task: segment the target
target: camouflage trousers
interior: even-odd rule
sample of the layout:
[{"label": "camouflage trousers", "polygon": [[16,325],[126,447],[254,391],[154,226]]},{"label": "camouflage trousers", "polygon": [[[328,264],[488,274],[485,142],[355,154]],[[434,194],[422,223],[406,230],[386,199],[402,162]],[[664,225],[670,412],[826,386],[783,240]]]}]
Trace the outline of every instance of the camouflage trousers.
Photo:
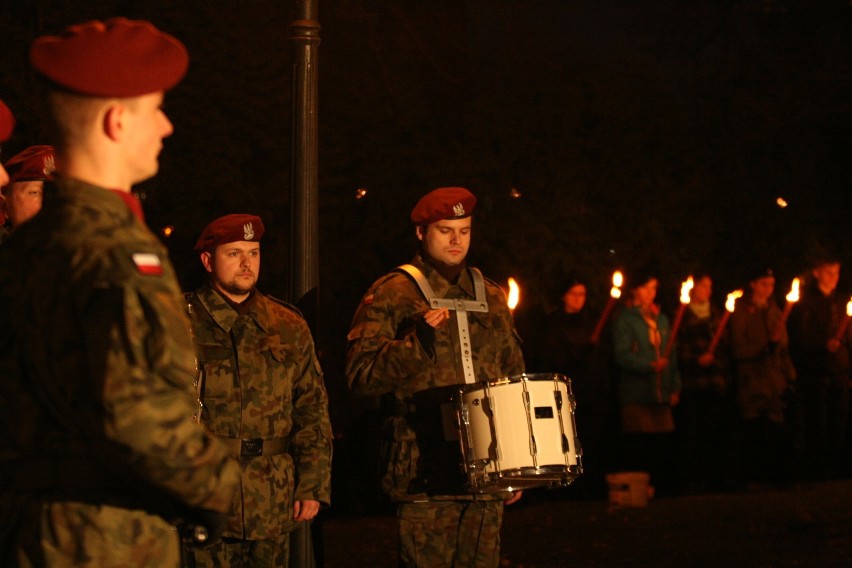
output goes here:
[{"label": "camouflage trousers", "polygon": [[286,534],[277,538],[251,541],[227,538],[212,545],[194,551],[195,568],[286,568],[288,564],[290,535]]},{"label": "camouflage trousers", "polygon": [[161,518],[140,510],[131,510],[110,506],[71,502],[55,502],[42,505],[39,519],[32,519],[39,524],[38,528],[28,523],[23,526],[18,545],[17,562],[20,567],[67,566],[97,568],[177,568],[180,564],[180,547],[176,529]]},{"label": "camouflage trousers", "polygon": [[482,501],[443,501],[408,503],[399,503],[397,513],[399,536],[399,554],[400,566],[413,567],[497,567],[499,562],[500,534],[504,506],[502,500]]}]

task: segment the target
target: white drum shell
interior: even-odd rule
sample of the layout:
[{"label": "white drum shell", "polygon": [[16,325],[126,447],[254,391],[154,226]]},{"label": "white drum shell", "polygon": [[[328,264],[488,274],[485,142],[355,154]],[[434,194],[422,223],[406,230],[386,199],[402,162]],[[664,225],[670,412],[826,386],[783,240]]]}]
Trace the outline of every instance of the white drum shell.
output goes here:
[{"label": "white drum shell", "polygon": [[473,490],[483,491],[549,485],[567,485],[581,472],[581,452],[576,434],[574,415],[575,402],[571,391],[569,378],[555,374],[535,374],[510,377],[469,385],[460,396],[460,420],[461,440],[469,482]]}]

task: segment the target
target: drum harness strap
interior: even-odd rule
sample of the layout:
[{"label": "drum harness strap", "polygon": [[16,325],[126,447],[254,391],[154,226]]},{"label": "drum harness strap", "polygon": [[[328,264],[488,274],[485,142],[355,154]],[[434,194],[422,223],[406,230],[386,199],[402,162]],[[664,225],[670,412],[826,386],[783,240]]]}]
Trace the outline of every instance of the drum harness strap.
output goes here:
[{"label": "drum harness strap", "polygon": [[488,312],[488,305],[486,300],[484,278],[478,269],[469,266],[474,286],[475,300],[437,298],[429,283],[423,274],[415,265],[407,264],[398,267],[412,277],[432,309],[438,309],[445,308],[456,311],[456,318],[459,336],[462,367],[466,384],[471,384],[476,382],[472,358],[472,349],[468,321],[467,312]]}]

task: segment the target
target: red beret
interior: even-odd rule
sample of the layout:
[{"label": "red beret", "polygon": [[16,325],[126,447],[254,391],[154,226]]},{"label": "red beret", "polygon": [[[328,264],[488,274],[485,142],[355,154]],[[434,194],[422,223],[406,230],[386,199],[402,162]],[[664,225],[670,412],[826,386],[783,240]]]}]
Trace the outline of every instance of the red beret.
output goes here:
[{"label": "red beret", "polygon": [[189,60],[186,48],[179,40],[159,30],[147,21],[116,18],[105,21],[91,21],[66,28],[61,35],[38,37],[30,48],[30,61],[37,71],[60,86],[76,93],[101,97],[133,97],[167,90],[176,85],[185,75]]},{"label": "red beret", "polygon": [[418,225],[427,225],[441,220],[462,218],[470,215],[476,204],[476,197],[467,189],[460,187],[445,187],[433,190],[421,198],[411,212],[411,221]]},{"label": "red beret", "polygon": [[17,182],[52,179],[52,175],[55,170],[54,152],[52,146],[44,145],[37,145],[28,148],[11,158],[5,165],[7,171],[10,179],[9,184]]},{"label": "red beret", "polygon": [[210,223],[203,231],[194,248],[195,252],[213,251],[219,245],[240,241],[252,241],[259,242],[264,233],[264,226],[259,216],[246,214],[231,214],[217,219]]},{"label": "red beret", "polygon": [[11,111],[5,103],[0,99],[0,143],[8,140],[12,133],[15,125],[14,117]]}]

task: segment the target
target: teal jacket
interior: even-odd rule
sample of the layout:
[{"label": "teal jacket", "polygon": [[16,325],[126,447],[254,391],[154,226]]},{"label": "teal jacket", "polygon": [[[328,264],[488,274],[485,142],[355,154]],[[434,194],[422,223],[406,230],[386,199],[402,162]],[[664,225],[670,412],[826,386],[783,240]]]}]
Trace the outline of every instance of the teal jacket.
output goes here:
[{"label": "teal jacket", "polygon": [[[682,385],[677,363],[676,349],[672,348],[669,357],[669,364],[661,373],[656,373],[650,364],[658,358],[657,353],[649,338],[649,327],[637,307],[626,307],[615,320],[613,330],[615,360],[621,372],[618,390],[621,404],[668,404],[672,394],[680,392]],[[661,336],[660,355],[664,352],[670,339],[671,331],[667,317],[661,313],[656,316],[656,324]]]}]

